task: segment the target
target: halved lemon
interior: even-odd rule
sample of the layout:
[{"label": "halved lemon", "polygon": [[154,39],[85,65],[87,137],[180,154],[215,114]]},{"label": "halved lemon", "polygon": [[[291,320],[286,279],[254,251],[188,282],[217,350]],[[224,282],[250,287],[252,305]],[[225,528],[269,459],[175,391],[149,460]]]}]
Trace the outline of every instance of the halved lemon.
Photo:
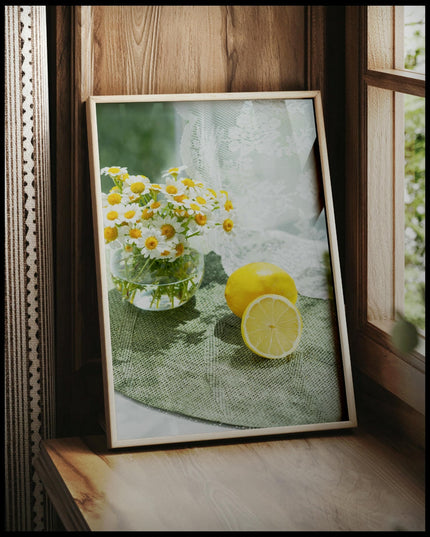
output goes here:
[{"label": "halved lemon", "polygon": [[237,268],[228,278],[225,289],[225,297],[227,304],[233,313],[241,318],[249,303],[259,296],[266,294],[275,294],[284,296],[289,299],[292,303],[296,302],[298,294],[294,280],[285,270],[274,264],[266,262],[253,262]]},{"label": "halved lemon", "polygon": [[301,339],[303,324],[299,310],[290,300],[283,296],[274,294],[268,294],[257,297],[246,308],[241,320],[241,331],[244,342],[250,350],[261,357],[273,359],[283,358],[291,354],[297,347]]}]

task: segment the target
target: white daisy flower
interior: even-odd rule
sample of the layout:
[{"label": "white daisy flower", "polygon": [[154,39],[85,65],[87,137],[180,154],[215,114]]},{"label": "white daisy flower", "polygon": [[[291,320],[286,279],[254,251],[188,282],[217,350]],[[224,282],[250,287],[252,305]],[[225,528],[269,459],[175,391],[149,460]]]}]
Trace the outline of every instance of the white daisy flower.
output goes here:
[{"label": "white daisy flower", "polygon": [[209,212],[204,213],[202,212],[195,212],[189,222],[189,237],[198,234],[205,234],[211,230],[214,226],[216,222],[215,221],[213,213]]},{"label": "white daisy flower", "polygon": [[165,245],[164,250],[161,251],[159,258],[163,260],[168,261],[170,262],[175,260],[177,256],[176,248],[176,243],[175,243],[171,241],[166,241]]},{"label": "white daisy flower", "polygon": [[141,246],[143,232],[144,228],[140,222],[136,222],[127,224],[120,226],[118,232],[119,236],[118,237],[121,243],[125,245],[135,245],[140,248]]},{"label": "white daisy flower", "polygon": [[175,180],[180,173],[180,172],[186,169],[186,167],[187,166],[183,165],[182,166],[170,168],[171,169],[166,170],[162,173],[162,177],[173,177]]},{"label": "white daisy flower", "polygon": [[118,188],[114,187],[108,192],[110,193],[102,193],[102,207],[105,208],[105,207],[117,205],[123,203],[123,197]]},{"label": "white daisy flower", "polygon": [[227,218],[222,221],[222,228],[224,231],[225,232],[230,234],[233,232],[234,226],[234,222],[231,218]]},{"label": "white daisy flower", "polygon": [[207,191],[207,189],[204,189],[193,198],[193,201],[197,203],[197,204],[201,206],[203,211],[211,211],[214,207],[217,202],[216,198],[213,197],[210,192]]},{"label": "white daisy flower", "polygon": [[120,214],[119,219],[120,223],[125,222],[129,224],[132,224],[136,222],[141,219],[142,213],[142,208],[136,203],[131,203],[124,206],[123,205]]},{"label": "white daisy flower", "polygon": [[156,183],[150,183],[149,188],[152,193],[156,193],[161,192],[163,187],[160,184]]},{"label": "white daisy flower", "polygon": [[165,184],[160,185],[162,191],[167,197],[169,201],[176,197],[185,194],[185,186],[181,182],[169,177],[166,180]]},{"label": "white daisy flower", "polygon": [[146,176],[142,175],[132,175],[127,178],[124,183],[123,190],[123,194],[129,198],[129,200],[133,202],[143,195],[149,193],[150,180]]},{"label": "white daisy flower", "polygon": [[104,235],[105,243],[108,244],[108,243],[113,244],[118,240],[119,236],[118,228],[114,225],[112,226],[108,225],[104,227]]},{"label": "white daisy flower", "polygon": [[184,233],[183,223],[173,216],[169,216],[163,217],[156,215],[151,223],[152,226],[159,230],[166,240],[174,239],[175,235],[179,235]]},{"label": "white daisy flower", "polygon": [[112,167],[105,167],[101,169],[101,174],[104,175],[108,175],[112,177],[117,177],[121,176],[128,175],[128,171],[126,167],[114,166],[110,166]]},{"label": "white daisy flower", "polygon": [[147,208],[148,213],[152,213],[151,217],[152,216],[158,213],[164,209],[165,208],[165,204],[157,200],[150,200],[145,206],[146,210]]},{"label": "white daisy flower", "polygon": [[216,227],[219,232],[224,236],[228,235],[229,236],[234,236],[236,233],[237,224],[236,213],[233,209],[228,208],[220,211],[217,215],[216,220]]},{"label": "white daisy flower", "polygon": [[141,249],[142,254],[151,258],[160,258],[168,248],[165,239],[159,230],[155,228],[151,227],[142,229],[142,234],[139,241],[139,246]]},{"label": "white daisy flower", "polygon": [[205,190],[204,195],[202,195],[206,200],[209,207],[210,205],[211,209],[212,210],[216,209],[219,207],[220,203],[217,192],[214,189],[208,188],[206,186]]},{"label": "white daisy flower", "polygon": [[175,240],[170,243],[168,243],[173,245],[173,255],[174,255],[173,259],[175,259],[181,256],[188,251],[188,243],[187,238],[183,235],[175,235]]},{"label": "white daisy flower", "polygon": [[112,226],[116,224],[121,224],[121,217],[123,212],[124,206],[120,204],[116,204],[114,205],[109,205],[103,208],[103,220],[105,226]]},{"label": "white daisy flower", "polygon": [[194,199],[186,199],[188,200],[184,200],[183,206],[187,211],[190,216],[193,216],[197,214],[202,214],[202,215],[208,212],[207,208],[206,208],[193,200]]},{"label": "white daisy flower", "polygon": [[186,177],[179,180],[179,181],[186,189],[186,194],[191,197],[194,197],[200,195],[204,192],[205,186],[202,182],[196,181],[190,178]]},{"label": "white daisy flower", "polygon": [[184,209],[184,211],[187,207],[187,203],[189,203],[190,199],[185,193],[181,193],[170,197],[168,198],[168,202],[173,205],[174,209]]},{"label": "white daisy flower", "polygon": [[140,207],[141,212],[140,215],[140,220],[147,225],[150,220],[154,217],[154,211],[149,209],[148,207]]}]

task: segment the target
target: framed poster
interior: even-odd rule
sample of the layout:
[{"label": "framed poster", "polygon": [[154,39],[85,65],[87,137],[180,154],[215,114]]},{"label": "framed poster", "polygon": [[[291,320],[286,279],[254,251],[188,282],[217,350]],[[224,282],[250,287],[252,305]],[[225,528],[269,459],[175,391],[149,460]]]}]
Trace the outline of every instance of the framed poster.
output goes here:
[{"label": "framed poster", "polygon": [[269,435],[356,427],[356,417],[346,323],[320,93],[316,91],[287,92],[113,96],[93,96],[87,100],[87,112],[105,398],[106,428],[109,448]]}]

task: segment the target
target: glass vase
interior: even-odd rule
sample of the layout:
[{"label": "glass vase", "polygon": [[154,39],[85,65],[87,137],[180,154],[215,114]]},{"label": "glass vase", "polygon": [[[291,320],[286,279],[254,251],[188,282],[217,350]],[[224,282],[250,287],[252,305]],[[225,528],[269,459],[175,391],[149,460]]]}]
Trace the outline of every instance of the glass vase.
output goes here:
[{"label": "glass vase", "polygon": [[203,254],[193,249],[171,262],[159,259],[151,259],[142,255],[130,254],[120,248],[111,252],[110,267],[113,282],[126,301],[143,310],[156,311],[169,310],[181,306],[190,300],[200,286],[204,271],[204,258]]}]

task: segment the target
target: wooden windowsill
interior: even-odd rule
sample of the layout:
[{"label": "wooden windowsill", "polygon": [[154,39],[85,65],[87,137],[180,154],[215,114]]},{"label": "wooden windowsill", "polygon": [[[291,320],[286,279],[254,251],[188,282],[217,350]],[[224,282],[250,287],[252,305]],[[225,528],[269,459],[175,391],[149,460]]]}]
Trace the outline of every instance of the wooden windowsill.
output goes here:
[{"label": "wooden windowsill", "polygon": [[355,531],[425,530],[424,456],[404,452],[384,439],[359,427],[354,430],[224,443],[190,444],[178,446],[107,450],[104,436],[44,440],[36,465],[37,471],[66,530],[75,531]]}]

